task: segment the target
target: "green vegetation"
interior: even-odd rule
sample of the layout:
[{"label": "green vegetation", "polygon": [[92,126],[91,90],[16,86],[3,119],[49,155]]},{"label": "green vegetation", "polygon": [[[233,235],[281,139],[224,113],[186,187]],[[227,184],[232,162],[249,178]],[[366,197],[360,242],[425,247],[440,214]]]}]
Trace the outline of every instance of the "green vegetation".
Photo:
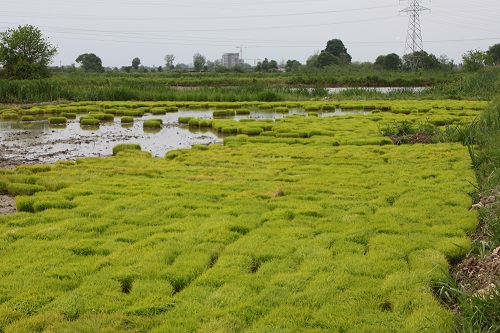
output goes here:
[{"label": "green vegetation", "polygon": [[[28,81],[0,80],[0,103],[28,103],[64,100],[75,101],[124,101],[128,100],[159,101],[233,102],[252,101],[272,102],[279,101],[301,101],[313,98],[323,98],[328,96],[332,99],[453,99],[472,98],[490,100],[498,91],[500,68],[486,68],[476,73],[466,74],[462,73],[456,74],[441,72],[425,72],[421,74],[386,71],[346,69],[339,67],[333,72],[324,71],[317,73],[247,73],[243,74],[227,73],[223,75],[216,73],[162,73],[134,74],[120,73],[90,74],[58,74],[48,79]],[[329,96],[324,87],[340,87],[370,87],[383,86],[404,87],[427,86],[433,87],[423,92],[417,92],[407,89],[401,89],[385,94],[371,90],[355,89],[345,91]],[[188,90],[183,87],[193,87]]]},{"label": "green vegetation", "polygon": [[115,146],[113,149],[113,155],[117,155],[120,152],[128,150],[141,150],[141,146],[138,144],[122,144]]},{"label": "green vegetation", "polygon": [[[112,151],[116,156],[104,159],[88,158],[46,166],[21,167],[13,171],[0,171],[0,191],[16,191],[17,214],[0,217],[1,276],[0,329],[5,332],[77,331],[91,326],[94,331],[123,332],[208,331],[237,332],[303,331],[320,332],[352,331],[411,332],[426,330],[453,332],[454,314],[445,308],[435,296],[432,288],[437,282],[446,283],[449,264],[459,262],[471,247],[469,236],[477,226],[477,212],[469,210],[474,180],[467,149],[461,143],[441,143],[433,145],[394,145],[380,133],[385,126],[418,127],[434,119],[445,119],[448,124],[437,129],[468,127],[486,106],[487,102],[445,101],[343,101],[346,106],[385,110],[362,115],[322,118],[297,115],[273,121],[182,118],[179,122],[211,127],[222,132],[238,134],[225,138],[225,145],[200,146],[169,152],[165,159],[152,158],[137,145],[119,145]],[[108,103],[70,104],[62,108],[97,109]],[[321,112],[323,103],[331,110],[332,103],[306,102]],[[146,103],[143,107],[162,107]],[[283,105],[267,104],[271,109]]]}]

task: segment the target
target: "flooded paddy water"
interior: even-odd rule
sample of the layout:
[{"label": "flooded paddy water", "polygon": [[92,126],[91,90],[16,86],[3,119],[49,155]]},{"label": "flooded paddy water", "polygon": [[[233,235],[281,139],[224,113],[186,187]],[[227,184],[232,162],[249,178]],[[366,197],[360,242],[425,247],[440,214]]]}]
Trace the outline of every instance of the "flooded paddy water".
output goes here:
[{"label": "flooded paddy water", "polygon": [[[103,157],[112,155],[112,147],[122,143],[135,143],[140,144],[143,151],[149,152],[156,157],[164,157],[168,151],[183,148],[188,148],[195,144],[211,144],[223,142],[223,135],[208,129],[192,128],[178,123],[178,117],[192,117],[204,119],[213,119],[213,110],[181,110],[163,115],[153,115],[147,114],[141,117],[135,118],[134,123],[129,125],[121,125],[119,116],[115,116],[114,122],[103,122],[97,127],[80,126],[80,117],[88,114],[79,114],[76,119],[69,119],[65,125],[61,126],[49,125],[48,117],[41,117],[34,121],[29,122],[9,121],[0,121],[0,168],[11,168],[23,164],[53,163],[60,160],[74,160],[80,157]],[[305,109],[292,109],[286,112],[277,112],[273,110],[251,110],[249,115],[232,116],[227,118],[238,120],[247,118],[260,119],[277,119],[296,114],[307,115]],[[319,112],[317,116],[324,117],[364,113],[363,111],[350,110],[346,111],[338,109],[328,112]],[[161,119],[164,123],[159,129],[143,129],[143,122],[149,119]]]}]

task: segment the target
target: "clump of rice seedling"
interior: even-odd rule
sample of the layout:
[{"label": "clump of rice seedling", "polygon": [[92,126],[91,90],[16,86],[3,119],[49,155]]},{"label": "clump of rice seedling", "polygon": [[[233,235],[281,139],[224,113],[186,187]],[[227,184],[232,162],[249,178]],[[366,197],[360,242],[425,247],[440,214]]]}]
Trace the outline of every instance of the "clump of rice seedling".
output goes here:
[{"label": "clump of rice seedling", "polygon": [[45,187],[37,185],[32,184],[16,183],[9,183],[7,186],[7,190],[10,195],[15,196],[22,195],[27,196],[32,195],[38,192],[46,191]]},{"label": "clump of rice seedling", "polygon": [[134,122],[134,118],[133,117],[125,116],[123,118],[122,116],[120,120],[122,124],[129,124]]},{"label": "clump of rice seedling", "polygon": [[200,120],[198,124],[200,128],[201,127],[206,128],[208,127],[211,127],[212,125],[211,121],[203,119],[201,120]]},{"label": "clump of rice seedling", "polygon": [[62,115],[61,116],[66,118],[69,119],[76,119],[77,115],[76,113],[70,113],[64,112],[60,114]]},{"label": "clump of rice seedling", "polygon": [[199,123],[201,119],[196,118],[192,118],[188,121],[188,125],[194,127],[199,127]]},{"label": "clump of rice seedling", "polygon": [[179,123],[182,124],[188,124],[191,119],[193,119],[193,117],[179,117],[178,120]]},{"label": "clump of rice seedling", "polygon": [[149,111],[154,115],[162,115],[166,114],[167,110],[166,108],[154,107],[156,108],[153,108]]},{"label": "clump of rice seedling", "polygon": [[263,129],[259,127],[243,127],[239,129],[239,133],[249,135],[259,135],[264,132],[264,129]]},{"label": "clump of rice seedling", "polygon": [[201,151],[209,150],[209,147],[205,145],[200,144],[196,144],[192,146],[193,149],[198,150],[203,150]]},{"label": "clump of rice seedling", "polygon": [[274,107],[272,105],[267,103],[262,103],[264,104],[260,104],[257,106],[259,110],[270,110]]},{"label": "clump of rice seedling", "polygon": [[278,113],[285,113],[289,112],[289,108],[284,106],[279,106],[281,107],[276,107],[274,110]]},{"label": "clump of rice seedling", "polygon": [[140,110],[125,110],[123,113],[123,115],[128,116],[137,117],[141,117],[143,116],[143,112]]},{"label": "clump of rice seedling", "polygon": [[321,107],[321,109],[324,111],[334,111],[336,109],[336,105],[332,104],[326,104]]},{"label": "clump of rice seedling", "polygon": [[63,117],[51,117],[47,120],[49,120],[49,124],[52,125],[66,124],[67,120],[67,118]]},{"label": "clump of rice seedling", "polygon": [[96,119],[92,117],[85,117],[80,119],[80,124],[83,126],[99,126],[100,122],[99,119]]},{"label": "clump of rice seedling", "polygon": [[168,106],[167,108],[166,106],[166,111],[169,112],[176,112],[180,109],[176,106]]},{"label": "clump of rice seedling", "polygon": [[161,128],[162,124],[163,123],[161,119],[152,119],[144,121],[143,126],[143,127],[148,128]]},{"label": "clump of rice seedling", "polygon": [[141,148],[140,144],[120,144],[114,147],[113,148],[113,155],[117,155],[120,152],[128,150],[141,150]]},{"label": "clump of rice seedling", "polygon": [[110,114],[98,113],[92,113],[88,116],[90,116],[96,119],[103,121],[113,121],[114,119],[114,115]]},{"label": "clump of rice seedling", "polygon": [[22,122],[28,122],[35,121],[35,117],[33,116],[22,116],[21,119]]},{"label": "clump of rice seedling", "polygon": [[16,120],[18,119],[18,115],[13,113],[5,113],[3,114],[2,115],[2,120]]},{"label": "clump of rice seedling", "polygon": [[215,110],[217,111],[213,111],[213,116],[214,118],[218,117],[222,117],[233,116],[235,115],[235,111],[233,110]]},{"label": "clump of rice seedling", "polygon": [[317,117],[319,116],[318,112],[308,112],[308,116],[311,117]]},{"label": "clump of rice seedling", "polygon": [[305,111],[309,112],[310,111],[319,111],[320,109],[320,107],[316,105],[307,105],[305,106],[304,107]]},{"label": "clump of rice seedling", "polygon": [[239,109],[235,110],[235,114],[238,115],[250,115],[250,110],[248,109],[241,108],[243,109]]}]

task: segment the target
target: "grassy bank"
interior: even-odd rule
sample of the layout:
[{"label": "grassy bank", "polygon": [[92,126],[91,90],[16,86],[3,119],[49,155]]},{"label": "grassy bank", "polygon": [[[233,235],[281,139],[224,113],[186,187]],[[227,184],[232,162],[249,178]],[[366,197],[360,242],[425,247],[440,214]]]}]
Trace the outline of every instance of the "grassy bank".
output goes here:
[{"label": "grassy bank", "polygon": [[[153,101],[210,101],[214,102],[255,101],[289,101],[315,98],[352,99],[449,99],[491,99],[498,89],[499,68],[488,68],[477,74],[453,74],[439,73],[434,77],[428,73],[420,74],[399,72],[377,73],[324,73],[304,74],[282,73],[269,74],[255,73],[236,74],[232,73],[219,74],[215,73],[172,73],[118,74],[113,73],[99,74],[59,74],[49,79],[29,81],[20,81],[0,80],[0,103],[24,103],[45,102],[61,100],[78,101],[125,101],[130,100]],[[354,89],[329,96],[324,87],[371,87],[390,86],[405,87],[426,86],[435,87],[422,93],[405,89],[401,89],[390,94],[383,94],[372,91]]]},{"label": "grassy bank", "polygon": [[[192,149],[174,151],[159,159],[137,150],[120,152],[107,159],[89,158],[47,166],[25,166],[13,171],[1,170],[0,191],[15,194],[18,213],[0,218],[0,276],[0,327],[3,332],[66,331],[149,332],[338,332],[414,332],[426,330],[453,332],[455,316],[436,299],[432,288],[437,281],[446,281],[448,264],[459,262],[471,248],[469,236],[477,226],[477,213],[470,210],[474,179],[466,147],[455,143],[397,146],[383,140],[377,123],[390,123],[405,118],[425,121],[428,114],[383,112],[319,120],[316,116],[286,118],[263,130],[274,135],[228,137],[226,145],[196,146]],[[452,110],[440,107],[439,112],[478,112],[471,109]],[[277,135],[307,132],[308,138]]]}]

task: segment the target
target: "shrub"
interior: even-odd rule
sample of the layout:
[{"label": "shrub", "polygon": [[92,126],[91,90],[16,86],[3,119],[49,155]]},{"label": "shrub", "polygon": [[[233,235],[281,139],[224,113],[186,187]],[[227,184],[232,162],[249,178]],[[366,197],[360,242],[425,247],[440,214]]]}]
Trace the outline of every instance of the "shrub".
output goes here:
[{"label": "shrub", "polygon": [[114,147],[113,148],[113,155],[117,155],[120,152],[127,150],[141,150],[141,146],[138,144],[120,144]]},{"label": "shrub", "polygon": [[51,117],[47,120],[49,120],[49,124],[53,125],[62,124],[66,124],[67,120],[67,118],[63,117]]}]

